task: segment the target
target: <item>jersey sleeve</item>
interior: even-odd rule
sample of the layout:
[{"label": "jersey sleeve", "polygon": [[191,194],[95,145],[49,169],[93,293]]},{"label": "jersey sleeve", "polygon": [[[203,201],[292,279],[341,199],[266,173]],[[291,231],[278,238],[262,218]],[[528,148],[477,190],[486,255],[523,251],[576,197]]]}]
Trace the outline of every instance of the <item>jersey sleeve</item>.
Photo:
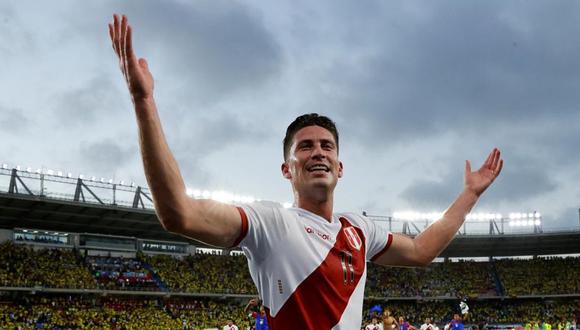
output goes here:
[{"label": "jersey sleeve", "polygon": [[363,216],[358,215],[364,224],[366,240],[366,261],[374,261],[384,253],[387,251],[391,244],[393,239],[393,234],[383,226],[379,225],[375,222]]},{"label": "jersey sleeve", "polygon": [[281,207],[274,203],[256,202],[257,203],[246,204],[238,206],[238,211],[240,212],[242,220],[242,232],[236,245],[242,248],[247,258],[252,261],[258,262],[266,257],[271,250],[272,244],[279,241],[286,229],[286,224],[282,221],[282,217],[280,209]]}]

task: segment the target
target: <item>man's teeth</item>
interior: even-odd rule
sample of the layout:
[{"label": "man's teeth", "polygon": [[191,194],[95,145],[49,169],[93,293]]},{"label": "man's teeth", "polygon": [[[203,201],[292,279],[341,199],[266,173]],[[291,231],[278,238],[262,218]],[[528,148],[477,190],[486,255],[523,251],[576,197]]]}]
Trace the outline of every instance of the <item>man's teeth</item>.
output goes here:
[{"label": "man's teeth", "polygon": [[314,166],[309,169],[311,171],[316,171],[320,170],[327,171],[329,170],[328,167],[320,165],[316,165],[318,166]]}]

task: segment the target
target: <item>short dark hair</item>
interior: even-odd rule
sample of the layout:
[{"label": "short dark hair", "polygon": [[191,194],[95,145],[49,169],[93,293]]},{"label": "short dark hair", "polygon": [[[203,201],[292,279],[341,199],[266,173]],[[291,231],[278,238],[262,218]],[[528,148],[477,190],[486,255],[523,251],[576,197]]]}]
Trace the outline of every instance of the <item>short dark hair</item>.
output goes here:
[{"label": "short dark hair", "polygon": [[296,133],[301,129],[305,127],[312,126],[319,126],[326,129],[331,132],[334,138],[336,143],[337,150],[338,152],[339,140],[339,136],[338,131],[334,122],[329,118],[325,116],[314,113],[305,114],[298,117],[288,126],[285,137],[283,141],[283,146],[284,158],[285,162],[288,158],[293,139]]}]

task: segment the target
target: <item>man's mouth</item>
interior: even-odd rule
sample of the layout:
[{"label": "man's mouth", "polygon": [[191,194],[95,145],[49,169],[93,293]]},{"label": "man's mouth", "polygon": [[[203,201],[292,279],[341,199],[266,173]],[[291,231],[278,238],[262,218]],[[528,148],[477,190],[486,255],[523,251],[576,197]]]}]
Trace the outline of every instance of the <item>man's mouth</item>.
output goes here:
[{"label": "man's mouth", "polygon": [[327,166],[323,164],[317,164],[315,165],[309,166],[307,170],[310,172],[315,172],[319,171],[324,172],[329,172],[330,170],[331,169]]}]

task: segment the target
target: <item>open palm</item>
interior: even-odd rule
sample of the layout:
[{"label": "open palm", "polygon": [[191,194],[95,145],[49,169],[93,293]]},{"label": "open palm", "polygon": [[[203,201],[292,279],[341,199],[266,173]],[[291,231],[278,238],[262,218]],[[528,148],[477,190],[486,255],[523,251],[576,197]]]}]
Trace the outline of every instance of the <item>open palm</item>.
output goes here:
[{"label": "open palm", "polygon": [[464,180],[465,189],[474,193],[479,196],[484,192],[499,175],[503,166],[503,161],[501,157],[500,149],[494,148],[487,158],[483,165],[478,170],[474,172],[471,171],[471,164],[467,159],[466,164]]},{"label": "open palm", "polygon": [[119,17],[116,13],[113,17],[113,22],[108,25],[113,48],[118,56],[120,68],[124,76],[133,100],[140,99],[145,99],[151,97],[153,93],[153,77],[148,68],[147,62],[144,58],[139,59],[135,56],[132,45],[132,29],[129,24],[126,16]]}]

